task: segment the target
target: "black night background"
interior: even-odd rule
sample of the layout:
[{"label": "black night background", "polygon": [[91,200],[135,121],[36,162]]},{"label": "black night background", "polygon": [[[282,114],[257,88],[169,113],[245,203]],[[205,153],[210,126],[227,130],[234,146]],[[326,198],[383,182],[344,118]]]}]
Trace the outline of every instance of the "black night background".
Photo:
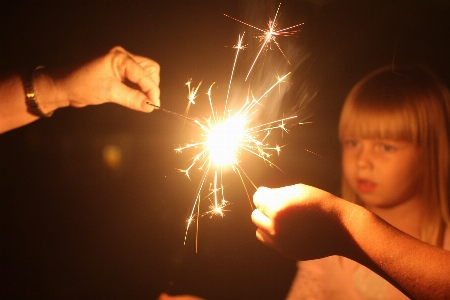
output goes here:
[{"label": "black night background", "polygon": [[[111,104],[80,109],[68,108],[58,110],[52,117],[0,135],[0,299],[156,299],[161,292],[174,294],[187,293],[210,299],[283,299],[295,274],[295,263],[261,244],[255,237],[255,228],[250,219],[251,209],[242,186],[232,173],[227,184],[230,211],[223,217],[201,218],[199,232],[199,251],[195,254],[195,232],[190,230],[187,244],[183,245],[187,215],[198,184],[175,170],[186,166],[187,159],[174,151],[185,133],[181,119],[160,111],[144,114]],[[296,102],[301,88],[317,94],[302,111],[302,117],[311,124],[296,127],[285,139],[287,145],[276,162],[284,172],[269,167],[260,161],[252,159],[245,167],[256,184],[274,187],[303,182],[339,195],[340,169],[337,124],[341,105],[352,85],[372,69],[393,63],[425,63],[450,85],[450,3],[436,0],[424,1],[284,0],[281,7],[280,27],[305,22],[296,37],[279,37],[281,46],[292,44],[304,60],[289,79],[292,89],[284,99],[284,108]],[[28,0],[3,2],[0,7],[0,70],[40,65],[53,66],[84,62],[119,44],[131,52],[152,58],[161,65],[161,103],[164,108],[182,113],[187,103],[185,82],[190,78],[208,85],[215,81],[221,86],[226,87],[235,53],[232,48],[242,30],[251,40],[252,30],[226,17],[224,13],[263,27],[279,5],[276,1],[237,0],[219,1],[194,0],[162,1],[137,0],[85,1]],[[111,148],[122,155],[115,166],[104,162],[104,152]]]}]

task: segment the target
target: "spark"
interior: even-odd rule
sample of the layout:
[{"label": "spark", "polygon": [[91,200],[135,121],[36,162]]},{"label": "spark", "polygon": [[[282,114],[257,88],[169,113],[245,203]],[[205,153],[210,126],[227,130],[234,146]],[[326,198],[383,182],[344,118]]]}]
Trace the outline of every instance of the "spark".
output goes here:
[{"label": "spark", "polygon": [[[223,208],[229,204],[224,195],[223,174],[227,169],[233,170],[240,178],[246,190],[245,178],[249,181],[256,190],[256,187],[241,166],[240,158],[242,153],[246,152],[258,157],[271,166],[280,169],[270,160],[272,153],[280,154],[282,146],[270,144],[266,142],[269,135],[276,129],[281,131],[288,132],[286,124],[294,120],[297,116],[292,116],[260,124],[253,125],[258,121],[256,116],[258,111],[264,108],[262,102],[266,100],[275,87],[281,84],[290,73],[278,78],[259,98],[247,99],[237,112],[226,109],[222,114],[218,114],[214,109],[211,90],[212,84],[207,93],[210,110],[210,117],[201,119],[196,119],[191,123],[201,130],[199,140],[174,149],[179,152],[189,149],[194,149],[198,152],[193,156],[190,165],[185,169],[179,171],[184,173],[189,179],[191,170],[196,169],[203,171],[194,201],[188,217],[185,238],[185,244],[189,228],[196,220],[198,225],[198,217],[206,215],[218,215],[223,216],[224,212]],[[208,199],[211,203],[208,211],[204,213],[200,212],[200,201]],[[210,177],[212,177],[212,186],[208,195],[202,198],[202,191]],[[227,101],[229,95],[227,91]]]},{"label": "spark", "polygon": [[225,107],[224,111],[226,111],[228,101],[229,97],[230,89],[231,89],[231,85],[234,73],[237,60],[240,50],[246,49],[244,48],[247,46],[243,45],[244,32],[241,37],[241,35],[239,35],[237,46],[236,44],[233,48],[237,50],[236,53],[235,59],[233,65],[229,83],[228,88],[226,100]]},{"label": "spark", "polygon": [[189,103],[191,104],[195,104],[195,101],[194,101],[197,96],[197,93],[200,86],[202,82],[199,83],[197,87],[191,89],[191,85],[192,79],[190,79],[187,83],[186,81],[186,86],[187,86],[189,91],[188,95]]},{"label": "spark", "polygon": [[301,30],[296,29],[298,27],[304,25],[304,23],[301,23],[294,25],[281,29],[279,29],[278,24],[278,16],[281,5],[281,2],[278,7],[275,15],[273,20],[269,17],[267,29],[262,29],[238,19],[228,15],[224,14],[225,16],[245,25],[252,28],[262,32],[258,37],[261,43],[260,48],[249,70],[245,80],[247,80],[255,65],[264,50],[271,49],[272,42],[278,49],[289,64],[291,64],[289,60],[282,49],[280,45],[275,38],[278,36],[287,36],[294,35]]},{"label": "spark", "polygon": [[201,81],[196,87],[191,88],[192,79],[189,79],[186,83],[185,85],[188,87],[188,101],[189,99],[188,105],[186,108],[185,115],[188,116],[186,115],[190,112],[189,111],[191,104],[195,104],[195,100],[197,96],[198,89],[199,89],[202,83]]}]

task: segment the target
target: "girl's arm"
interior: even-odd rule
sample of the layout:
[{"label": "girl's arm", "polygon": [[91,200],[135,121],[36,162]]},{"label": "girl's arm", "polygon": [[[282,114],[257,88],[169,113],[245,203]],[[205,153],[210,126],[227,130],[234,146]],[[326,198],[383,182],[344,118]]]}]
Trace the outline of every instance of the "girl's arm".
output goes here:
[{"label": "girl's arm", "polygon": [[344,225],[353,241],[345,256],[366,266],[390,282],[409,297],[415,299],[450,299],[450,252],[423,242],[406,234],[392,226],[374,214],[359,206],[352,204],[356,208],[343,208],[343,215],[347,215],[348,218]]},{"label": "girl's arm", "polygon": [[254,202],[257,208],[252,214],[252,220],[258,227],[256,234],[258,239],[285,255],[298,260],[307,260],[320,258],[332,255],[341,255],[353,260],[369,268],[390,282],[409,297],[416,299],[450,299],[450,252],[427,244],[404,233],[390,225],[374,214],[359,206],[348,202],[316,188],[299,184],[277,189],[259,188],[254,196]]}]

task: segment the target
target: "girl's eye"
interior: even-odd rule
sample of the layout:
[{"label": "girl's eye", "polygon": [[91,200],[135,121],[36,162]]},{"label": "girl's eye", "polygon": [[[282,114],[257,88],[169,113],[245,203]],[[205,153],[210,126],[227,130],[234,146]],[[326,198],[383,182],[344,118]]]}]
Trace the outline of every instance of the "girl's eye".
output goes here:
[{"label": "girl's eye", "polygon": [[345,146],[350,147],[357,147],[359,145],[358,141],[354,140],[349,140],[345,141]]},{"label": "girl's eye", "polygon": [[395,149],[395,147],[391,145],[387,144],[382,144],[380,145],[382,150],[388,152],[394,151]]}]

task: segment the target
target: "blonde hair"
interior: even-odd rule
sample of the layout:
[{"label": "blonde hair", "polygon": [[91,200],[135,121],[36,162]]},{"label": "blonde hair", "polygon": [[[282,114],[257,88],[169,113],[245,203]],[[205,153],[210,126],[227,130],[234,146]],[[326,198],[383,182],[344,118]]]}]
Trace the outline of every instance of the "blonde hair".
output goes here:
[{"label": "blonde hair", "polygon": [[[378,69],[369,74],[356,84],[348,95],[341,113],[339,125],[339,138],[342,144],[344,136],[353,136],[361,138],[375,138],[401,140],[411,142],[420,148],[423,173],[421,195],[429,210],[423,214],[421,229],[421,240],[434,245],[441,245],[444,225],[450,225],[450,207],[449,202],[450,136],[450,92],[442,82],[430,71],[423,67],[396,67],[394,70],[391,66]],[[355,203],[362,204],[343,176],[342,177],[342,198]]]}]

